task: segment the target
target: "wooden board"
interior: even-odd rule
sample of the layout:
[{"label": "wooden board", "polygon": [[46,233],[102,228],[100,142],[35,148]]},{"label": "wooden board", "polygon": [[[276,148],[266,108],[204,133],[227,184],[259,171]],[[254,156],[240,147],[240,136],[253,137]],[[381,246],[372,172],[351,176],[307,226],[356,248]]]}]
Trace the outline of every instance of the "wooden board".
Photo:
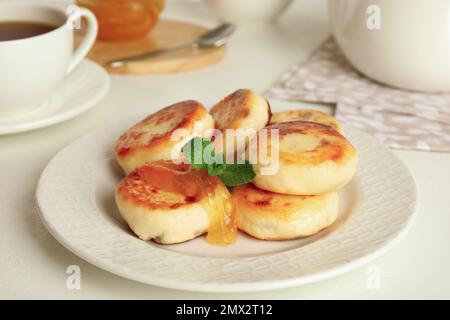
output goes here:
[{"label": "wooden board", "polygon": [[[220,62],[223,58],[226,51],[226,46],[214,48],[191,50],[184,50],[167,53],[151,58],[137,62],[133,62],[119,68],[109,68],[105,62],[115,59],[134,55],[173,45],[191,42],[209,30],[201,26],[185,22],[168,20],[161,20],[149,34],[146,38],[135,41],[123,42],[113,42],[97,41],[87,57],[103,66],[111,73],[128,74],[140,74],[163,73],[179,72],[202,68]],[[79,43],[82,38],[82,34],[77,34],[75,38],[75,44]]]}]

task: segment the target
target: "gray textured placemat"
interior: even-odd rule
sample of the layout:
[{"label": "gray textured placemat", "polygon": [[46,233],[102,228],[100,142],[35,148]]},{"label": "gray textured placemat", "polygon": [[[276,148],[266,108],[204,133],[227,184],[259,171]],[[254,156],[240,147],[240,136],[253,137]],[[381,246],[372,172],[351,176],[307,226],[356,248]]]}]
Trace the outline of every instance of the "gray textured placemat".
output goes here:
[{"label": "gray textured placemat", "polygon": [[380,141],[394,148],[426,150],[431,151],[450,151],[450,94],[434,94],[414,92],[392,88],[372,81],[357,73],[347,61],[334,40],[330,38],[321,45],[310,57],[305,63],[294,66],[284,74],[280,78],[266,93],[266,97],[290,100],[336,104],[336,116],[339,121],[349,124],[371,134]]}]

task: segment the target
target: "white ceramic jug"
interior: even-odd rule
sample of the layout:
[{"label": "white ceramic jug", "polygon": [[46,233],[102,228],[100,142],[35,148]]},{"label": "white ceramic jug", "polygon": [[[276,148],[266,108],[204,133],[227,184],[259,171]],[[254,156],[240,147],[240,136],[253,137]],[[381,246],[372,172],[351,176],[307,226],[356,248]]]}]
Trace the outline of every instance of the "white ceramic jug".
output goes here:
[{"label": "white ceramic jug", "polygon": [[329,15],[334,36],[346,56],[356,69],[367,76],[379,82],[398,87],[412,90],[437,92],[442,91],[450,91],[450,0],[328,0]]}]

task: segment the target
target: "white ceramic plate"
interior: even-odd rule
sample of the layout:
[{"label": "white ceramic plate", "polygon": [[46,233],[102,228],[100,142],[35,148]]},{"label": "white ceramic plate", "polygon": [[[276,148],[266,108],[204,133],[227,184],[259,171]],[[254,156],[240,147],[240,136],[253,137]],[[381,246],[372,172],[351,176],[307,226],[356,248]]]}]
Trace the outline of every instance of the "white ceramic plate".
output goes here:
[{"label": "white ceramic plate", "polygon": [[53,125],[73,118],[87,111],[96,105],[108,92],[110,85],[110,78],[106,71],[99,65],[89,60],[85,59],[59,86],[57,90],[45,101],[30,114],[0,118],[0,135],[10,134],[28,131]]},{"label": "white ceramic plate", "polygon": [[345,128],[348,136],[359,152],[359,166],[356,177],[340,194],[342,204],[338,221],[331,227],[311,237],[298,240],[277,242],[256,240],[241,234],[233,246],[223,248],[210,245],[202,237],[182,244],[162,246],[151,242],[144,242],[133,235],[119,214],[114,201],[114,188],[123,175],[113,156],[113,146],[117,136],[133,123],[129,122],[122,125],[115,125],[82,137],[59,152],[50,162],[44,171],[39,182],[36,197],[42,220],[53,236],[71,251],[94,265],[124,277],[145,283],[164,287],[189,290],[221,292],[263,290],[294,286],[334,276],[366,263],[387,250],[402,236],[413,220],[416,201],[416,191],[414,181],[406,168],[392,153],[369,136],[351,128]]}]

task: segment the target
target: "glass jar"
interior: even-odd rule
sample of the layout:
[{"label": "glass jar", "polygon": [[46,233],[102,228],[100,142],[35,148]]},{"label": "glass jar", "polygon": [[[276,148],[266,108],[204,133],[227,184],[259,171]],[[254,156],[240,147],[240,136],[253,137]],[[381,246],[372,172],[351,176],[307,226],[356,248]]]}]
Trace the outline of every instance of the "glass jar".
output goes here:
[{"label": "glass jar", "polygon": [[77,0],[77,5],[90,9],[95,15],[98,21],[99,28],[98,39],[108,41],[126,41],[138,39],[144,37],[149,33],[156,23],[160,13],[164,7],[164,0]]}]

